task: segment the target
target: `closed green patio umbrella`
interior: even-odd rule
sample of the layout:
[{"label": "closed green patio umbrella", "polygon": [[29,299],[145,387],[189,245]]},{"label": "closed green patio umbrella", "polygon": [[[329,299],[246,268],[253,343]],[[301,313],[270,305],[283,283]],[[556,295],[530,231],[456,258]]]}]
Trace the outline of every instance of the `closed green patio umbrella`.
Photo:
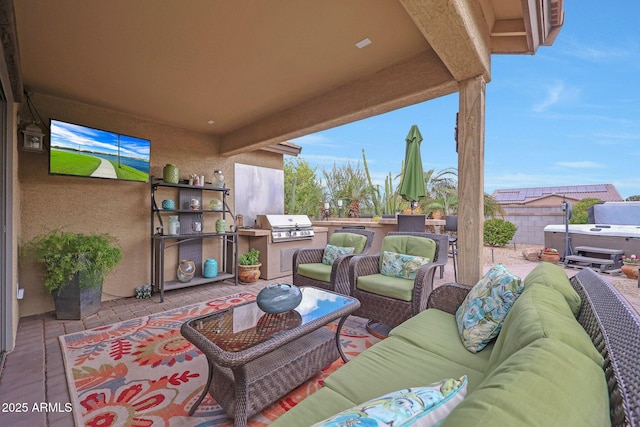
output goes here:
[{"label": "closed green patio umbrella", "polygon": [[404,168],[399,191],[400,195],[411,203],[411,213],[413,213],[414,207],[414,203],[427,195],[420,150],[420,146],[423,138],[416,124],[412,126],[406,138],[406,148]]}]

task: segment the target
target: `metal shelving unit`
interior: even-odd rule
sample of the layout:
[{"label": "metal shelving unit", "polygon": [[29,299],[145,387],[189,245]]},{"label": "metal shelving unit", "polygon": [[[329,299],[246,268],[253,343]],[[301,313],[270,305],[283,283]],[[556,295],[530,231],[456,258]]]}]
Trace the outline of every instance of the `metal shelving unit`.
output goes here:
[{"label": "metal shelving unit", "polygon": [[[160,292],[160,301],[164,302],[164,291],[199,285],[231,279],[238,285],[237,267],[238,257],[238,236],[236,232],[226,232],[220,233],[204,232],[204,220],[230,219],[235,227],[235,218],[226,200],[231,189],[223,187],[216,187],[208,183],[203,186],[194,186],[182,181],[178,184],[166,183],[161,179],[151,177],[151,226],[151,283],[154,289]],[[187,283],[174,280],[165,281],[164,275],[166,250],[177,245],[178,261],[187,259],[193,261],[196,267],[195,277]],[[215,257],[222,268],[216,277],[208,278],[203,277],[203,242],[208,239],[219,239],[221,243],[219,251]],[[203,195],[211,192],[222,193],[222,209],[204,209]],[[168,215],[178,215],[180,223],[180,231],[178,235],[166,235]],[[175,201],[175,209],[163,209],[157,201],[158,190],[170,198]],[[194,197],[200,200],[200,209],[190,209],[190,202]],[[193,223],[198,220],[202,225],[201,231],[194,231]]]}]

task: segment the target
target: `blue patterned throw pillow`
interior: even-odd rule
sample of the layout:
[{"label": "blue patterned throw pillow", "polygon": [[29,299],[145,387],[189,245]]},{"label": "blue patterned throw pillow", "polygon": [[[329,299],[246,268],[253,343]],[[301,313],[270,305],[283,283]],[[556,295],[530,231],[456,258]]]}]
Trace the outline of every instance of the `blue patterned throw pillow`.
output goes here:
[{"label": "blue patterned throw pillow", "polygon": [[431,427],[438,426],[457,405],[465,398],[467,391],[467,377],[463,376],[459,379],[448,379],[423,387],[413,387],[397,391],[372,400],[343,411],[321,422],[315,424],[311,427],[341,427],[346,426],[379,427],[405,427],[409,426],[424,427]]},{"label": "blue patterned throw pillow", "polygon": [[395,277],[414,280],[419,269],[424,265],[430,262],[429,258],[418,256],[396,253],[387,251],[383,251],[383,257],[382,261],[381,274],[391,277]]},{"label": "blue patterned throw pillow", "polygon": [[456,313],[457,326],[463,345],[470,351],[475,353],[481,350],[499,333],[508,311],[522,292],[524,287],[522,279],[508,271],[503,265],[500,264],[491,268],[470,291]]},{"label": "blue patterned throw pillow", "polygon": [[322,260],[322,263],[328,265],[332,265],[337,258],[343,255],[348,254],[352,254],[356,248],[352,247],[343,247],[335,246],[328,243],[325,248]]}]

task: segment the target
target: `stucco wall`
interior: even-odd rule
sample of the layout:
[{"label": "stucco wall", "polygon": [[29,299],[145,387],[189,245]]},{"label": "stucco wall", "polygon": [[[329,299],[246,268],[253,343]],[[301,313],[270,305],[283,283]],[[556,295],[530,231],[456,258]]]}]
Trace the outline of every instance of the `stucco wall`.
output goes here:
[{"label": "stucco wall", "polygon": [[551,224],[563,224],[564,217],[561,206],[546,207],[540,206],[504,206],[505,214],[504,219],[513,223],[518,227],[518,229],[512,241],[513,243],[518,244],[543,245],[545,240],[544,231],[545,226]]},{"label": "stucco wall", "polygon": [[[48,154],[20,152],[19,156],[20,222],[20,240],[24,242],[44,232],[61,227],[69,231],[110,233],[117,238],[124,252],[123,259],[115,272],[106,278],[103,290],[103,300],[134,295],[134,287],[150,282],[150,185],[144,183],[48,175]],[[37,93],[31,98],[45,122],[52,118],[151,140],[151,175],[160,176],[165,163],[174,163],[179,167],[181,178],[186,178],[189,173],[204,174],[207,180],[211,180],[214,169],[221,169],[225,174],[228,188],[234,189],[233,164],[237,162],[282,169],[282,155],[263,151],[224,158],[218,156],[218,139],[214,136],[192,132],[102,108]],[[20,283],[25,289],[25,298],[20,303],[20,317],[53,310],[52,297],[42,288],[42,268],[27,259],[20,258]],[[233,210],[233,196],[229,201]]]}]

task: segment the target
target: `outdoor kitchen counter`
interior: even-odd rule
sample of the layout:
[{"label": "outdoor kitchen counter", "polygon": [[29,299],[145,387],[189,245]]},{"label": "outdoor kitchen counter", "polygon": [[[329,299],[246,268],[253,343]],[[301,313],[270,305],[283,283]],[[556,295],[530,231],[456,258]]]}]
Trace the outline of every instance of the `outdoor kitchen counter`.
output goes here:
[{"label": "outdoor kitchen counter", "polygon": [[[271,230],[266,229],[246,228],[242,228],[237,230],[238,236],[261,237],[268,236],[271,234]],[[325,233],[328,231],[328,227],[321,227],[313,226],[314,233]]]},{"label": "outdoor kitchen counter", "polygon": [[272,230],[251,228],[238,230],[238,247],[239,255],[248,252],[251,248],[255,248],[260,251],[259,259],[262,264],[260,277],[265,280],[269,280],[280,277],[290,276],[292,273],[292,260],[293,254],[297,249],[304,248],[323,248],[327,245],[328,227],[324,226],[313,226],[314,236],[311,238],[304,238],[299,240],[281,241],[273,241],[271,234]]},{"label": "outdoor kitchen counter", "polygon": [[[338,218],[332,217],[327,220],[322,220],[312,221],[314,229],[318,226],[324,226],[328,228],[328,237],[337,229],[341,229],[347,227],[363,227],[367,230],[375,232],[374,238],[372,244],[371,253],[376,253],[380,251],[383,238],[390,232],[398,230],[396,218],[382,218],[377,221],[371,219],[355,218]],[[442,229],[445,224],[445,220],[425,219],[425,231],[432,232],[441,233]]]}]

